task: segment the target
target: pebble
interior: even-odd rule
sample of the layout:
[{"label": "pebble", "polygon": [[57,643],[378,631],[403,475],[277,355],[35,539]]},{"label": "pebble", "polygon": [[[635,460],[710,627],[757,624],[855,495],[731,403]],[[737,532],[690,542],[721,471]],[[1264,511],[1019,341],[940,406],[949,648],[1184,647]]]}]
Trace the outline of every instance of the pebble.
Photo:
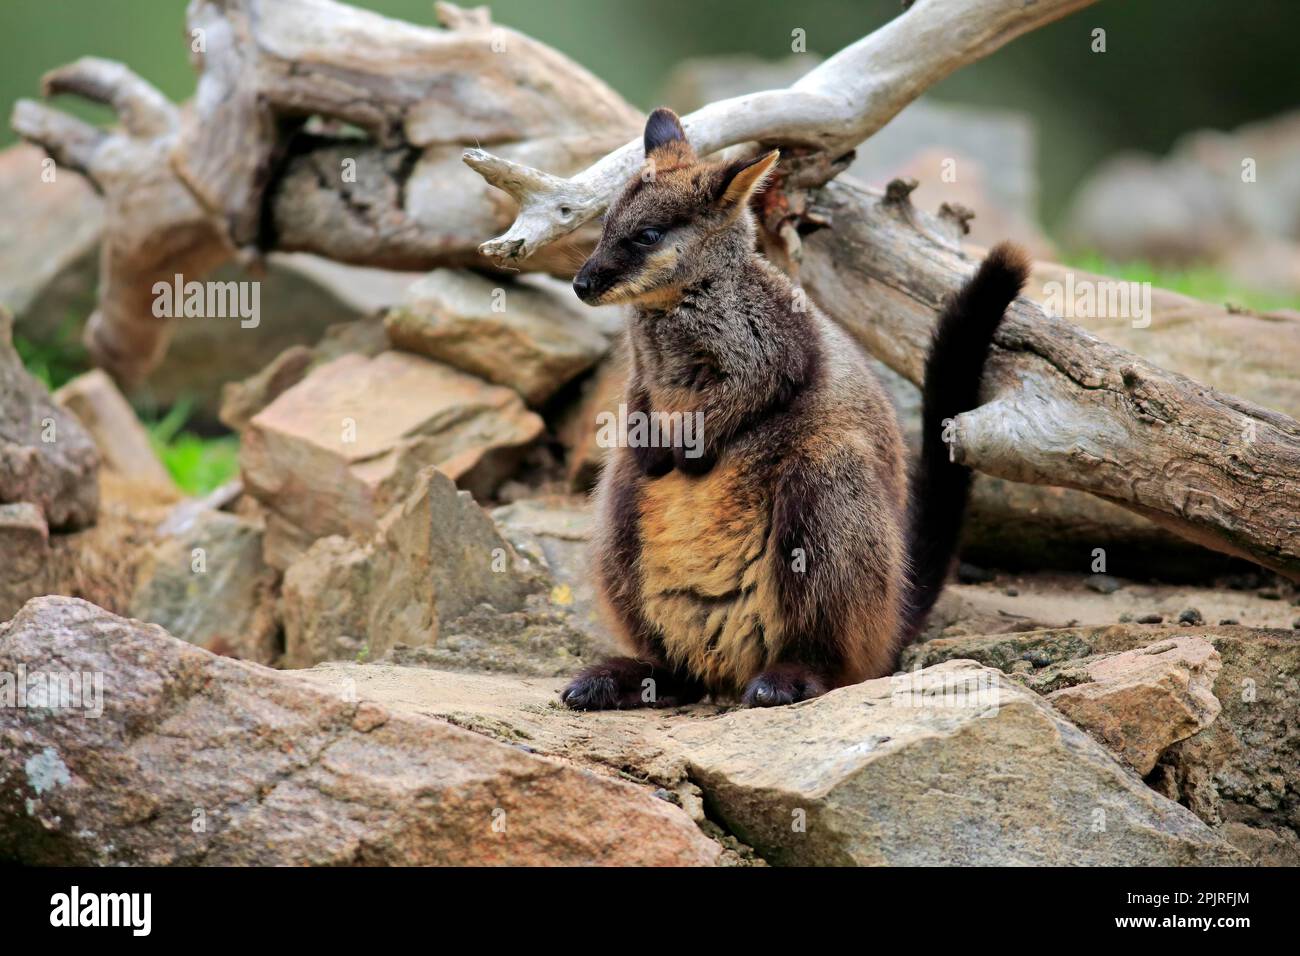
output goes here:
[{"label": "pebble", "polygon": [[1200,610],[1193,608],[1189,608],[1179,613],[1178,622],[1185,626],[1194,626],[1203,624],[1204,620]]},{"label": "pebble", "polygon": [[1008,587],[1004,589],[1004,594],[1008,596],[1014,597],[1020,595],[1018,589],[1014,587]]},{"label": "pebble", "polygon": [[1224,618],[1219,621],[1219,625],[1238,625],[1240,624],[1239,620],[1232,618]]},{"label": "pebble", "polygon": [[1093,574],[1085,579],[1085,585],[1093,591],[1103,594],[1110,594],[1120,589],[1122,585],[1119,580],[1110,575],[1102,574]]},{"label": "pebble", "polygon": [[1137,618],[1137,623],[1146,624],[1158,624],[1163,623],[1164,617],[1159,614],[1147,614]]}]

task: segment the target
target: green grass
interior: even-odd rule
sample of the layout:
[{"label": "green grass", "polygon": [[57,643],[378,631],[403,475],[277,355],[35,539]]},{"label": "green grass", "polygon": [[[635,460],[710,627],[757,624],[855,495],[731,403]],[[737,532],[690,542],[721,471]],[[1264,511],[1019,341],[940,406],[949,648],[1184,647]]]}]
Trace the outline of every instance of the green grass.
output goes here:
[{"label": "green grass", "polygon": [[185,399],[172,406],[162,418],[144,423],[154,449],[178,486],[188,494],[199,495],[209,492],[237,475],[239,442],[236,435],[204,437],[184,429],[192,408],[192,400]]},{"label": "green grass", "polygon": [[1285,308],[1298,309],[1300,304],[1295,298],[1252,291],[1236,285],[1225,274],[1214,268],[1203,266],[1178,269],[1156,266],[1140,261],[1114,262],[1096,253],[1082,253],[1064,257],[1062,263],[1082,270],[1132,282],[1150,282],[1154,287],[1167,289],[1200,300],[1221,305],[1229,305],[1262,312]]},{"label": "green grass", "polygon": [[61,323],[53,340],[49,342],[34,342],[15,330],[13,344],[27,370],[52,392],[90,367],[86,351],[80,340],[80,322],[77,317],[70,315]]}]

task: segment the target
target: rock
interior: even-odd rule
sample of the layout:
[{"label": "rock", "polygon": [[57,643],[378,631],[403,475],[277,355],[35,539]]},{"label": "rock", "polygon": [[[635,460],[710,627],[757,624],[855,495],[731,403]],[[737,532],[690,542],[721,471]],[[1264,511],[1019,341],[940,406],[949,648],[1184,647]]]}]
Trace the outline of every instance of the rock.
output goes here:
[{"label": "rock", "polygon": [[448,623],[435,644],[418,646],[396,643],[381,659],[395,664],[448,671],[571,678],[583,665],[611,652],[610,640],[597,630],[590,630],[563,607],[548,604],[545,594],[528,596],[521,610],[501,611],[486,603]]},{"label": "rock", "polygon": [[113,616],[83,601],[44,597],[31,602],[0,631],[0,671],[32,675],[52,671],[103,675],[102,715],[98,720],[34,707],[0,707],[0,857],[34,865],[592,865],[710,865],[719,859],[719,847],[700,833],[687,814],[644,789],[521,750],[435,719],[385,708],[255,664],[218,657],[169,637],[161,628]]},{"label": "rock", "polygon": [[1237,234],[1227,201],[1208,171],[1182,158],[1166,162],[1137,153],[1124,153],[1102,163],[1078,188],[1066,216],[1066,233],[1073,247],[1097,251],[1116,261],[1151,261],[1179,264],[1214,260]]},{"label": "rock", "polygon": [[617,415],[618,405],[624,401],[627,370],[623,347],[616,347],[584,383],[579,397],[561,417],[556,426],[557,436],[568,450],[567,476],[570,489],[577,492],[586,492],[595,486],[607,450],[599,444],[600,416],[603,412]]},{"label": "rock", "polygon": [[24,501],[39,507],[50,529],[66,531],[94,523],[99,501],[98,475],[99,457],[94,444],[75,417],[54,403],[43,385],[28,374],[12,344],[12,319],[0,306],[0,504]]},{"label": "rock", "polygon": [[[317,342],[331,327],[359,322],[369,313],[401,300],[404,289],[416,276],[333,263],[309,255],[272,253],[267,258],[265,271],[258,275],[231,263],[219,269],[202,281],[257,283],[261,314],[256,327],[243,327],[238,319],[213,317],[178,317],[166,356],[141,389],[141,395],[166,407],[186,396],[193,400],[192,414],[202,423],[216,422],[226,384],[257,374],[270,357],[294,346]],[[388,288],[371,280],[374,274],[387,278]]]},{"label": "rock", "polygon": [[130,602],[130,616],[164,627],[171,635],[212,651],[269,665],[279,657],[274,591],[279,576],[263,562],[263,530],[258,524],[233,514],[210,509],[169,521],[163,539],[147,550],[139,568],[136,587]]},{"label": "rock", "polygon": [[476,494],[487,495],[522,451],[543,432],[543,422],[511,390],[489,385],[440,363],[407,353],[385,352],[373,358],[348,353],[315,369],[253,417],[243,435],[239,459],[246,490],[280,520],[268,520],[268,558],[277,568],[315,539],[329,535],[374,534],[380,516],[410,491],[417,471],[432,464]]},{"label": "rock", "polygon": [[1159,614],[1150,613],[1141,616],[1137,618],[1137,623],[1142,624],[1159,624],[1163,623],[1163,616]]},{"label": "rock", "polygon": [[530,406],[539,407],[577,376],[591,368],[608,351],[609,341],[601,329],[601,315],[616,322],[620,310],[594,310],[581,304],[566,285],[537,275],[514,281],[488,278],[468,271],[436,269],[410,287],[405,302],[388,312],[384,326],[395,347],[422,354],[518,392]]},{"label": "rock", "polygon": [[27,600],[44,592],[47,577],[44,572],[49,558],[49,531],[43,514],[37,506],[27,502],[0,504],[0,555],[4,556],[0,568],[0,619],[8,619]]},{"label": "rock", "polygon": [[305,345],[294,345],[282,352],[266,366],[252,376],[240,382],[227,382],[222,389],[222,397],[218,415],[221,422],[236,432],[242,432],[253,417],[286,390],[301,381],[313,364],[313,351]]},{"label": "rock", "polygon": [[[501,613],[524,610],[528,595],[546,590],[546,582],[500,535],[490,517],[439,470],[430,467],[420,474],[410,495],[383,518],[373,539],[328,536],[319,540],[285,571],[282,599],[287,665],[301,667],[327,660],[380,657],[396,644],[418,647],[439,644],[451,625],[485,603]],[[519,670],[527,672],[527,657],[520,653]],[[515,647],[503,633],[497,635],[504,647]],[[499,630],[509,631],[509,624],[499,621]]]},{"label": "rock", "polygon": [[912,646],[903,653],[903,667],[927,666],[944,660],[971,659],[1009,671],[1029,656],[1037,669],[1098,655],[1119,653],[1192,637],[1207,640],[1220,655],[1221,669],[1213,690],[1223,710],[1209,727],[1167,749],[1153,773],[1164,778],[1164,791],[1215,827],[1230,822],[1281,832],[1285,842],[1300,832],[1300,766],[1293,757],[1300,747],[1300,636],[1289,630],[1240,627],[1205,627],[1113,625],[1104,627],[1064,628],[998,636],[943,639]]},{"label": "rock", "polygon": [[281,394],[302,380],[311,369],[346,354],[360,354],[372,358],[387,350],[390,345],[381,318],[374,317],[329,326],[316,346],[294,345],[282,352],[266,366],[242,381],[223,384],[219,418],[228,428],[241,433],[252,418]]},{"label": "rock", "polygon": [[1109,575],[1101,574],[1092,574],[1085,581],[1086,586],[1100,594],[1109,594],[1113,593],[1121,588],[1120,582],[1115,578]]},{"label": "rock", "polygon": [[994,670],[958,660],[916,673],[865,682],[795,706],[738,711],[721,718],[673,728],[669,735],[688,749],[692,777],[700,784],[716,817],[771,862],[799,865],[1209,865],[1237,863],[1242,857],[1186,809],[1159,796],[1037,696]]},{"label": "rock", "polygon": [[723,834],[773,863],[965,862],[1232,862],[1239,858],[1188,812],[1155,793],[1035,695],[970,662],[926,671],[926,680],[959,686],[961,681],[983,680],[983,699],[911,706],[906,686],[882,678],[790,708],[726,712],[705,704],[662,711],[622,711],[583,715],[554,705],[561,681],[449,673],[386,664],[333,663],[302,672],[303,679],[398,713],[437,716],[469,729],[601,772],[627,775],[660,789],[704,826],[724,826]]},{"label": "rock", "polygon": [[[1263,240],[1300,241],[1300,229],[1293,212],[1300,204],[1300,112],[1293,112],[1228,131],[1197,131],[1181,139],[1166,158],[1125,153],[1101,165],[1079,188],[1066,218],[1066,231],[1075,247],[1095,250],[1120,261],[1137,260],[1179,264],[1223,261],[1243,246]],[[1248,180],[1247,159],[1257,175]]]},{"label": "rock", "polygon": [[65,336],[68,316],[86,316],[93,310],[99,239],[102,223],[102,202],[85,178],[65,168],[50,167],[44,149],[24,143],[0,151],[0,203],[6,211],[0,223],[0,308],[7,308],[16,318],[22,331],[34,340],[45,341]]},{"label": "rock", "polygon": [[569,610],[585,632],[591,635],[599,652],[606,654],[622,653],[620,646],[609,632],[603,619],[593,577],[587,568],[595,517],[591,503],[584,499],[533,498],[520,501],[494,509],[491,514],[501,533],[521,556],[525,556],[546,572],[554,583],[550,596],[552,604]]},{"label": "rock", "polygon": [[1183,625],[1190,626],[1195,626],[1203,624],[1204,620],[1200,611],[1195,608],[1188,608],[1180,613],[1178,617],[1178,622]]},{"label": "rock", "polygon": [[[1132,650],[1082,659],[1036,671],[1027,682],[1031,688],[1045,693],[1048,700],[1077,725],[1088,731],[1142,776],[1151,772],[1160,756],[1172,745],[1211,725],[1222,709],[1212,689],[1221,667],[1220,657],[1209,642],[1197,637],[1180,637]],[[1069,685],[1057,690],[1048,690],[1063,681]]]},{"label": "rock", "polygon": [[105,466],[127,479],[168,486],[173,486],[172,478],[153,450],[147,432],[129,404],[106,373],[97,369],[81,375],[67,383],[54,393],[53,398],[61,406],[74,414],[89,433],[96,445]]}]

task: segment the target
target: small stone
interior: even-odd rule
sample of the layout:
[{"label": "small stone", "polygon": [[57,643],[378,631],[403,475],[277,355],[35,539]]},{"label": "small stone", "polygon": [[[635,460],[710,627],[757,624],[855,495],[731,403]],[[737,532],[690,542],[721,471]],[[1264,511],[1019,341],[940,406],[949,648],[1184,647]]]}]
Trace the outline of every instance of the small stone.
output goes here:
[{"label": "small stone", "polygon": [[1018,596],[1020,592],[1017,588],[1013,587],[1008,587],[1004,589],[1004,594],[1008,596],[1014,597]]},{"label": "small stone", "polygon": [[1240,624],[1239,620],[1232,618],[1224,618],[1219,621],[1219,624],[1223,626],[1234,626]]},{"label": "small stone", "polygon": [[360,732],[367,733],[387,723],[389,719],[389,714],[382,706],[370,701],[363,701],[358,704],[356,712],[353,718],[352,725],[354,729]]},{"label": "small stone", "polygon": [[1294,629],[1300,630],[1300,618],[1298,618],[1291,624]]},{"label": "small stone", "polygon": [[1085,579],[1085,584],[1089,589],[1102,594],[1110,594],[1120,589],[1122,585],[1115,577],[1104,574],[1093,574]]},{"label": "small stone", "polygon": [[102,369],[95,369],[71,380],[54,393],[53,400],[77,417],[98,448],[103,464],[109,469],[129,479],[171,487],[172,479],[152,448],[147,431],[111,378]]},{"label": "small stone", "polygon": [[1164,619],[1162,615],[1153,613],[1140,616],[1138,617],[1136,622],[1140,624],[1162,624]]},{"label": "small stone", "polygon": [[1263,599],[1268,600],[1281,600],[1282,595],[1278,589],[1274,588],[1268,588],[1258,591],[1258,596]]},{"label": "small stone", "polygon": [[1185,626],[1197,626],[1203,624],[1204,620],[1200,610],[1193,608],[1188,608],[1179,614],[1178,618],[1178,622]]}]

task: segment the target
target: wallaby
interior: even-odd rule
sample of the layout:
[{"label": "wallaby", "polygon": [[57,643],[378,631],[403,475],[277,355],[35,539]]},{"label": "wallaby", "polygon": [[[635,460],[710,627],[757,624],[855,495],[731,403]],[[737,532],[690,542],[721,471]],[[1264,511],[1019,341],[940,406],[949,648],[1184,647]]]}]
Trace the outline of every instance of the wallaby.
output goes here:
[{"label": "wallaby", "polygon": [[757,706],[785,705],[893,671],[900,647],[917,634],[950,569],[969,491],[970,470],[950,461],[942,422],[974,406],[992,335],[1028,275],[1025,255],[1006,243],[995,248],[939,317],[923,386],[923,446],[909,495],[905,451],[893,408],[858,346],[756,251],[751,201],[779,159],[777,151],[737,162],[703,161],[691,148],[676,114],[661,108],[649,116],[644,135],[646,169],[626,186],[607,212],[598,245],[572,284],[587,304],[629,303],[627,407],[646,416],[700,416],[703,440],[688,449],[682,442],[624,443],[611,451],[596,489],[598,522],[591,567],[611,618],[632,653],[585,668],[562,693],[564,703],[578,710],[680,705],[710,694]]}]

